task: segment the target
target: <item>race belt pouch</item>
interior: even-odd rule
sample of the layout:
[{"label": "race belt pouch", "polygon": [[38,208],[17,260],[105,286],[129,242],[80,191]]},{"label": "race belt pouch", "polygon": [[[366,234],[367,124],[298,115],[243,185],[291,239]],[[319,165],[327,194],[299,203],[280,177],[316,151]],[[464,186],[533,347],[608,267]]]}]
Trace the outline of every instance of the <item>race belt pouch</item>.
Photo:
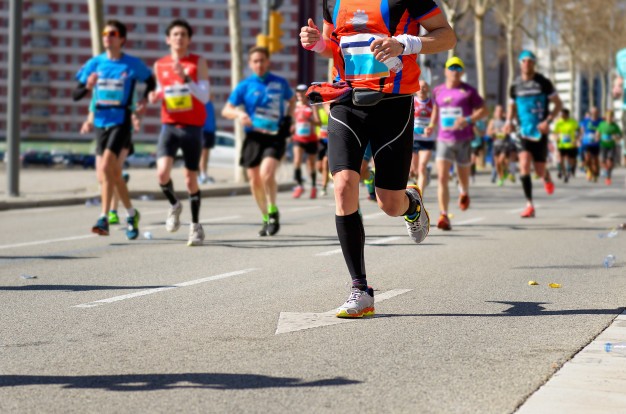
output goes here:
[{"label": "race belt pouch", "polygon": [[357,88],[353,90],[352,97],[352,101],[355,106],[373,106],[379,103],[386,95],[382,92],[373,90],[365,88]]},{"label": "race belt pouch", "polygon": [[329,103],[338,102],[348,98],[352,92],[352,88],[345,82],[328,83],[326,82],[314,82],[308,89],[306,95],[312,105],[317,105],[325,103]]}]

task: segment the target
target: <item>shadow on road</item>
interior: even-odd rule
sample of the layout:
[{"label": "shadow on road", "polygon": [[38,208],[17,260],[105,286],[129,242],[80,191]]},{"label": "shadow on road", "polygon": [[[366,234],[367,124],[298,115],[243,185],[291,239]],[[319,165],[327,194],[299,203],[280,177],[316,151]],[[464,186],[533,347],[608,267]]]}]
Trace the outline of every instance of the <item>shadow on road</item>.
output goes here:
[{"label": "shadow on road", "polygon": [[75,256],[53,255],[47,256],[0,256],[0,260],[30,260],[34,259],[47,260],[66,260],[87,259],[93,259],[97,257],[81,257]]},{"label": "shadow on road", "polygon": [[549,304],[541,302],[517,302],[495,301],[486,301],[489,303],[503,304],[510,305],[511,307],[499,313],[491,314],[453,313],[431,314],[377,314],[374,316],[378,318],[395,317],[422,317],[426,316],[437,317],[485,317],[522,316],[553,316],[576,315],[620,315],[624,310],[624,308],[606,309],[581,309],[559,310],[548,310],[542,305]]},{"label": "shadow on road", "polygon": [[109,290],[138,290],[171,287],[169,286],[109,286],[87,285],[26,285],[22,286],[0,286],[0,291],[57,291],[80,292],[90,291]]},{"label": "shadow on road", "polygon": [[183,373],[181,374],[152,374],[118,375],[68,376],[22,375],[0,375],[0,387],[7,387],[41,385],[61,385],[67,389],[99,389],[111,391],[148,391],[178,389],[200,389],[237,390],[271,388],[321,387],[357,384],[361,382],[340,377],[319,380],[307,382],[297,378],[278,377],[250,374],[202,373]]}]

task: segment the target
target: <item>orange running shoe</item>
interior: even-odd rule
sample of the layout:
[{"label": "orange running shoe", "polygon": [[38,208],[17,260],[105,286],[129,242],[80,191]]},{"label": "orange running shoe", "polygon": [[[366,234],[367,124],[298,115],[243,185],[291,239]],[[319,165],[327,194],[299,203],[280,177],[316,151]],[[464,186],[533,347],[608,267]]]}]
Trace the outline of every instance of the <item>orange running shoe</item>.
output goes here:
[{"label": "orange running shoe", "polygon": [[533,206],[527,206],[521,214],[520,217],[523,218],[531,218],[535,217],[535,210]]},{"label": "orange running shoe", "polygon": [[301,186],[297,186],[293,191],[292,197],[297,199],[301,197],[304,191],[304,188]]},{"label": "orange running shoe", "polygon": [[544,188],[546,192],[548,195],[552,195],[553,194],[555,190],[555,186],[553,182],[551,181],[545,181],[544,184]]},{"label": "orange running shoe", "polygon": [[311,190],[310,195],[310,199],[316,199],[317,197],[317,191],[316,187],[312,187]]},{"label": "orange running shoe", "polygon": [[438,221],[437,227],[442,230],[447,231],[451,230],[451,224],[449,219],[447,215],[443,214],[441,214]]},{"label": "orange running shoe", "polygon": [[459,198],[459,206],[462,211],[464,211],[468,209],[470,205],[470,198],[468,194],[461,194]]}]

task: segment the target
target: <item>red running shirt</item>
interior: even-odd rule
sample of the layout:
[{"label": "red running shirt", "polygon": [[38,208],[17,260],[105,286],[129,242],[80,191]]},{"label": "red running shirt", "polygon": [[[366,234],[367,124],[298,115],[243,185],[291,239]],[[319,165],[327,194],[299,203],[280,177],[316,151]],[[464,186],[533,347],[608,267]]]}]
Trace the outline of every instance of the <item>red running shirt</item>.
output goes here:
[{"label": "red running shirt", "polygon": [[293,136],[294,141],[305,143],[317,142],[318,138],[312,124],[313,116],[313,107],[306,105],[297,104],[294,112],[295,118],[295,132]]},{"label": "red running shirt", "polygon": [[[161,112],[161,121],[165,124],[175,124],[197,126],[204,126],[207,114],[206,113],[205,105],[192,95],[190,89],[178,75],[173,72],[174,61],[170,55],[157,60],[155,67],[157,80],[163,92],[163,96]],[[189,54],[179,61],[193,82],[197,82],[198,55]]]}]

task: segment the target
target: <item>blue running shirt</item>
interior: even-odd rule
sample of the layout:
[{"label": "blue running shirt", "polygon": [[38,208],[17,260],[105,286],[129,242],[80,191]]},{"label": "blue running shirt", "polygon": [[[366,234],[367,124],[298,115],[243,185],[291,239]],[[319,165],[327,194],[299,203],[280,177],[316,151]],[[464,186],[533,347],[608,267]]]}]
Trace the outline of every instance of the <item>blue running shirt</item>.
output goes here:
[{"label": "blue running shirt", "polygon": [[267,73],[263,78],[253,75],[243,81],[234,89],[229,98],[228,102],[234,106],[244,105],[246,113],[252,118],[253,126],[245,128],[246,132],[257,131],[271,135],[275,135],[279,132],[279,127],[286,111],[286,102],[290,100],[294,95],[286,79],[275,75],[271,73]]},{"label": "blue running shirt", "polygon": [[598,127],[603,120],[599,117],[597,120],[593,120],[590,118],[586,118],[582,121],[581,126],[584,132],[582,139],[582,144],[588,146],[594,146],[599,145],[595,140],[596,132]]},{"label": "blue running shirt", "polygon": [[112,60],[104,53],[89,60],[77,73],[76,80],[81,83],[86,84],[89,76],[97,72],[98,78],[97,84],[93,91],[95,102],[94,125],[99,128],[104,128],[123,124],[127,118],[128,112],[133,102],[134,89],[137,81],[144,82],[152,75],[151,70],[138,58],[125,54],[118,60]]},{"label": "blue running shirt", "polygon": [[536,73],[533,79],[524,82],[519,76],[510,88],[510,98],[516,105],[519,124],[519,133],[522,138],[534,141],[538,141],[543,137],[537,126],[549,116],[549,98],[557,93],[552,83],[541,74]]},{"label": "blue running shirt", "polygon": [[212,101],[208,101],[205,105],[206,113],[207,115],[203,129],[204,132],[215,132],[216,130],[216,123],[214,107]]}]

